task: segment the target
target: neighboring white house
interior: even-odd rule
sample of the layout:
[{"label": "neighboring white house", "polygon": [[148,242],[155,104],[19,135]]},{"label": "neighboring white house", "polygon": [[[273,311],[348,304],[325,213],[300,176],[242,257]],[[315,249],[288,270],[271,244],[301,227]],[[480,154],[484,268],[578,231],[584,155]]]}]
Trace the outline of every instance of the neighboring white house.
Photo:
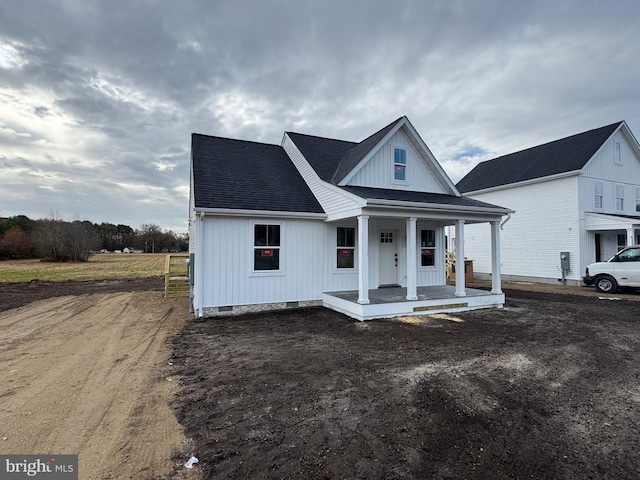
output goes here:
[{"label": "neighboring white house", "polygon": [[[197,134],[192,135],[190,195],[190,250],[192,270],[191,305],[198,317],[310,305],[323,305],[361,320],[371,318],[503,306],[499,267],[499,223],[511,210],[462,197],[406,117],[402,117],[359,143],[286,132],[280,146]],[[464,273],[457,276],[455,287],[446,285],[444,227],[455,225],[463,239],[465,224],[487,223],[492,233],[493,282],[491,292],[465,289]]]},{"label": "neighboring white house", "polygon": [[[500,204],[515,210],[501,233],[501,268],[503,279],[557,283],[564,280],[567,284],[579,284],[588,264],[609,258],[624,246],[640,242],[640,180],[640,147],[624,121],[480,163],[456,185],[461,193],[473,199]],[[473,226],[467,229],[465,236],[465,256],[474,262],[474,274],[488,276],[491,271],[489,240],[489,230],[480,226]]]}]

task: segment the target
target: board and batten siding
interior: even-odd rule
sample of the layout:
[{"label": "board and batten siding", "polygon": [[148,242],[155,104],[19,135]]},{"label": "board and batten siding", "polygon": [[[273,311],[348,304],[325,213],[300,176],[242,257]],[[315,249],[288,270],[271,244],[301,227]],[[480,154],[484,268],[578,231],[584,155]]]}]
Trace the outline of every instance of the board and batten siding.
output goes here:
[{"label": "board and batten siding", "polygon": [[[407,136],[402,130],[398,130],[369,160],[348,182],[348,185],[378,188],[419,191],[435,193],[447,193],[433,173],[429,169]],[[406,182],[394,181],[394,151],[396,147],[406,149]]]},{"label": "board and batten siding", "polygon": [[[569,251],[571,258],[571,269],[566,279],[579,281],[582,275],[579,258],[579,232],[577,182],[578,176],[576,175],[491,192],[465,195],[471,198],[485,202],[501,205],[516,211],[500,232],[501,246],[501,273],[506,278],[530,278],[534,280],[554,283],[563,276],[560,267],[560,252]],[[490,224],[465,225],[464,255],[467,259],[474,261],[474,272],[487,274],[491,272]]]},{"label": "board and batten siding", "polygon": [[[200,308],[268,303],[321,300],[323,292],[358,290],[358,273],[356,268],[340,270],[336,268],[337,247],[336,242],[336,227],[341,226],[357,227],[355,220],[328,223],[320,221],[274,218],[207,217],[201,222],[203,247],[201,251],[202,285],[202,300],[196,299],[195,308]],[[382,229],[397,229],[399,282],[406,287],[406,222],[398,219],[372,219],[369,225],[369,279],[371,288],[377,288],[379,281],[378,262],[380,233]],[[254,272],[253,267],[253,237],[255,224],[276,224],[281,225],[280,272]],[[435,224],[418,221],[418,237],[421,229],[436,229],[436,267],[418,267],[417,285],[441,285],[445,283],[444,228]],[[415,261],[419,262],[419,249]]]},{"label": "board and batten siding", "polygon": [[[336,244],[335,225],[313,220],[217,217],[207,217],[204,222],[203,239],[204,243],[202,264],[204,274],[202,307],[206,307],[318,300],[327,289],[346,290],[357,288],[357,274],[354,270],[339,271],[335,268]],[[281,226],[280,272],[255,272],[253,268],[254,224],[276,224]]]},{"label": "board and batten siding", "polygon": [[283,148],[295,166],[324,210],[327,214],[329,218],[336,218],[344,216],[351,216],[353,211],[357,209],[359,205],[357,200],[352,196],[345,193],[321,180],[294,143],[289,136],[285,133],[282,143]]}]

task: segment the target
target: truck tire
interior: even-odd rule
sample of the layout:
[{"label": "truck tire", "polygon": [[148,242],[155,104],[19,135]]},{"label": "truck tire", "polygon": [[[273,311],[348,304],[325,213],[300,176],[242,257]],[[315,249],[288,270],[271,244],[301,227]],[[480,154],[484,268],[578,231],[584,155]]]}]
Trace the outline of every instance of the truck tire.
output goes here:
[{"label": "truck tire", "polygon": [[617,282],[614,278],[609,275],[603,275],[596,278],[594,284],[596,290],[602,293],[614,293],[618,288]]}]

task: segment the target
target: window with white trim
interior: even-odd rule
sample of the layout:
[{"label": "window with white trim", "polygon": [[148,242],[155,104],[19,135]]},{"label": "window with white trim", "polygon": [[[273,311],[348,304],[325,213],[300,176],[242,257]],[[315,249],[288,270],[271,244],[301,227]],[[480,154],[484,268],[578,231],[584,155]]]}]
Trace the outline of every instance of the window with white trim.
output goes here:
[{"label": "window with white trim", "polygon": [[615,187],[615,205],[616,211],[623,211],[624,209],[624,185],[620,184],[616,184]]},{"label": "window with white trim", "polygon": [[636,206],[635,210],[636,212],[640,212],[640,187],[635,187],[635,196]]},{"label": "window with white trim", "polygon": [[594,181],[594,208],[597,209],[602,209],[603,207],[603,190],[604,190],[602,181],[596,181],[598,180]]},{"label": "window with white trim", "polygon": [[394,181],[406,182],[406,150],[401,148],[394,148]]},{"label": "window with white trim", "polygon": [[254,270],[259,271],[280,270],[280,225],[256,224],[254,227]]},{"label": "window with white trim", "polygon": [[337,227],[337,261],[336,265],[338,269],[353,269],[355,266],[355,238],[356,232],[354,227]]},{"label": "window with white trim", "polygon": [[428,266],[435,266],[435,230],[421,230],[421,241],[420,245],[421,259],[421,266],[425,267]]},{"label": "window with white trim", "polygon": [[614,164],[618,165],[622,165],[621,152],[621,144],[618,142],[616,142],[615,145],[614,160]]}]

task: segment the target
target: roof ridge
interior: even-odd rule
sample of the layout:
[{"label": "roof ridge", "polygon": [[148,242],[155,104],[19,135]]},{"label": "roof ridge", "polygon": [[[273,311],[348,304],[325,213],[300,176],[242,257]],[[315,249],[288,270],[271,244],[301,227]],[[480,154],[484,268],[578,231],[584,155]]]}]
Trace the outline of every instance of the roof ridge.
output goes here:
[{"label": "roof ridge", "polygon": [[492,159],[486,160],[480,163],[488,162],[512,155],[518,154],[524,152],[534,149],[546,146],[554,143],[559,142],[565,141],[582,135],[590,134],[596,131],[603,130],[613,127],[614,125],[618,126],[625,121],[620,121],[604,126],[598,127],[585,131],[574,134],[568,135],[568,136],[553,140],[526,148],[513,152],[496,157]]},{"label": "roof ridge", "polygon": [[[404,115],[403,115],[392,122],[381,128],[361,141],[352,146],[349,150],[346,151],[338,165],[332,177],[332,183],[337,184],[346,174],[341,172],[343,166],[347,160],[353,160],[348,157],[352,154],[354,149],[359,147],[363,144],[379,134],[385,130],[389,130],[389,131],[403,119],[409,119]],[[337,178],[340,173],[341,178]],[[351,167],[354,168],[355,164]],[[375,144],[379,143],[379,141]]]},{"label": "roof ridge", "polygon": [[247,140],[225,137],[216,135],[200,134],[202,133],[192,132],[192,137],[197,135],[198,136],[210,138],[230,141],[242,143],[249,143],[259,145],[273,146],[277,147],[281,147],[281,145],[272,143],[260,142],[252,140]]},{"label": "roof ridge", "polygon": [[351,141],[326,137],[315,135],[300,133],[299,132],[285,131],[287,135],[291,134],[308,137],[315,138],[323,140],[328,140],[349,143],[356,145],[358,142]]}]

